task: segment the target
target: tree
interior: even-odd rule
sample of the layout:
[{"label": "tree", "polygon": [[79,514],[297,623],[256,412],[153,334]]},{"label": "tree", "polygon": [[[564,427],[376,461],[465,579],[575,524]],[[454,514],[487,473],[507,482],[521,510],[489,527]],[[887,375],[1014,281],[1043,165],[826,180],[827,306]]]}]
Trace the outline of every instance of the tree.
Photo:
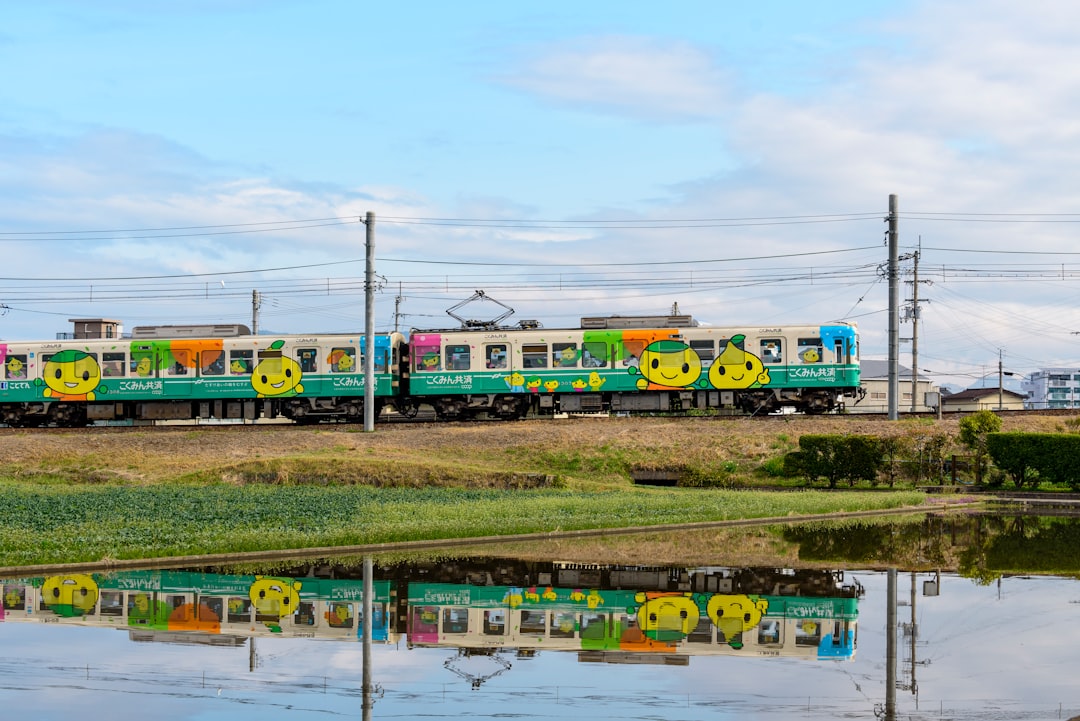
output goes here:
[{"label": "tree", "polygon": [[964,445],[971,449],[974,455],[976,472],[976,483],[981,483],[984,474],[987,454],[986,434],[1000,432],[1002,425],[1001,418],[989,410],[980,410],[960,420],[959,438]]}]

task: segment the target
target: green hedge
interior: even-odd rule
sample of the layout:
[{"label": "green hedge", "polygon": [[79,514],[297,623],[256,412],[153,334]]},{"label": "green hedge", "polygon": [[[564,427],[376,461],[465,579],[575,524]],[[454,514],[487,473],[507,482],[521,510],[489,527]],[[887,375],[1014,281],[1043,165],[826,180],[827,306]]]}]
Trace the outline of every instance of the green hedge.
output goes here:
[{"label": "green hedge", "polygon": [[1021,488],[1028,483],[1035,485],[1039,482],[1066,484],[1076,491],[1080,486],[1080,435],[1011,432],[1007,433],[989,433],[986,437],[988,452],[995,465],[1011,477],[1017,488]]},{"label": "green hedge", "polygon": [[868,480],[876,484],[878,473],[884,467],[883,449],[880,439],[874,436],[860,435],[826,435],[810,434],[799,437],[800,451],[787,454],[784,469],[804,475],[811,484],[824,477],[830,488],[835,488],[840,480],[847,480],[851,486],[858,480]]}]

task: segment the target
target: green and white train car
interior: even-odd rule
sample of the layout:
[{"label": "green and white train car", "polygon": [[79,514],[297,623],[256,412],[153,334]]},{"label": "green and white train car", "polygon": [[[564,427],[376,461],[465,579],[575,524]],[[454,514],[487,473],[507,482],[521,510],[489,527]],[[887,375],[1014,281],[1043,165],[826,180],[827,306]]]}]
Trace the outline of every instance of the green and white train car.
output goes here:
[{"label": "green and white train car", "polygon": [[753,413],[770,412],[785,407],[808,413],[825,413],[859,392],[858,333],[853,323],[762,328],[722,327],[413,331],[410,338],[409,400],[431,404],[442,418],[462,418],[481,412],[503,417],[520,417],[532,410],[543,412],[657,412],[730,407]]},{"label": "green and white train car", "polygon": [[[358,335],[255,336],[243,335],[232,337],[156,337],[0,343],[0,421],[13,426],[61,425],[76,426],[98,421],[194,419],[198,418],[247,419],[286,417],[300,422],[327,419],[362,420],[365,381],[363,360],[364,336]],[[399,367],[405,337],[397,333],[375,336],[375,400],[377,409],[400,392]]]}]

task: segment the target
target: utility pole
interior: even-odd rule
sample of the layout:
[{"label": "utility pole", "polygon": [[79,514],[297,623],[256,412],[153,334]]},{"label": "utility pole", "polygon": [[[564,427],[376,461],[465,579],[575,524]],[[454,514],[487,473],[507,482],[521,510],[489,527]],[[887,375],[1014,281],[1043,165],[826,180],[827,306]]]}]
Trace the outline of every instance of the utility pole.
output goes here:
[{"label": "utility pole", "polygon": [[374,293],[375,289],[374,276],[375,214],[367,211],[365,220],[366,230],[365,312],[365,340],[363,352],[364,360],[364,432],[374,431],[374,408],[375,404],[374,393],[375,389],[374,366],[375,341],[374,336]]},{"label": "utility pole", "polygon": [[398,294],[395,298],[394,325],[394,331],[398,333],[400,320],[401,318],[400,307],[403,301],[408,299],[402,295],[402,285],[399,280],[399,289]]},{"label": "utility pole", "polygon": [[899,300],[898,235],[898,196],[890,193],[889,198],[888,233],[889,258],[888,271],[889,294],[888,347],[888,420],[898,420],[899,382],[898,366],[899,346],[899,321],[898,314]]},{"label": "utility pole", "polygon": [[906,315],[912,322],[912,364],[911,373],[912,395],[911,412],[915,414],[919,402],[918,395],[918,325],[921,314],[919,303],[928,301],[919,299],[918,288],[920,283],[931,283],[930,280],[919,281],[919,262],[921,254],[921,236],[919,242],[919,249],[909,256],[905,256],[913,259],[912,297],[910,310]]},{"label": "utility pole", "polygon": [[999,348],[999,354],[998,373],[999,377],[998,392],[998,411],[1003,410],[1003,366],[1002,349]]},{"label": "utility pole", "polygon": [[256,290],[252,290],[252,335],[258,335],[258,316],[261,305],[261,294]]}]

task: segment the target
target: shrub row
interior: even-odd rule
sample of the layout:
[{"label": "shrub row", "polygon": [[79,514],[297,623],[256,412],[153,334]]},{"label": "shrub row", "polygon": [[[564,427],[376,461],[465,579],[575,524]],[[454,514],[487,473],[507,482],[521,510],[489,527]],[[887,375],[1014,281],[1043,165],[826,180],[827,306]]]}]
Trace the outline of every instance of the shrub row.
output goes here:
[{"label": "shrub row", "polygon": [[987,450],[994,464],[1010,476],[1017,488],[1022,488],[1029,480],[1034,486],[1039,482],[1067,484],[1074,490],[1080,489],[1080,435],[1011,432],[1007,433],[990,433],[986,435]]}]

